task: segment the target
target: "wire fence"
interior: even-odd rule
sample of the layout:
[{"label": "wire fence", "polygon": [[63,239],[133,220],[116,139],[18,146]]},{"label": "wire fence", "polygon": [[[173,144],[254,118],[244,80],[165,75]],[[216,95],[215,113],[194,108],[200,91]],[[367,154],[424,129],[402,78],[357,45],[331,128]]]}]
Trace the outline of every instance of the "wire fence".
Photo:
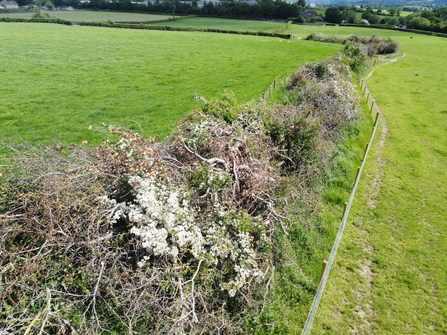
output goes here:
[{"label": "wire fence", "polygon": [[[358,80],[362,93],[366,100],[366,103],[371,115],[376,109],[377,111],[375,117],[370,139],[366,147],[361,166],[358,167],[352,191],[348,202],[345,202],[342,220],[328,260],[323,263],[322,274],[318,288],[304,326],[300,335],[308,335],[311,331],[316,314],[331,270],[340,244],[347,220],[355,195],[363,169],[365,165],[368,154],[373,142],[378,125],[380,110],[377,105],[361,75],[359,75]],[[375,61],[373,66],[377,65]]]},{"label": "wire fence", "polygon": [[290,78],[286,77],[280,80],[275,79],[273,83],[270,85],[266,91],[262,93],[262,101],[267,103],[272,96],[274,91],[280,84],[287,85],[289,79]]}]

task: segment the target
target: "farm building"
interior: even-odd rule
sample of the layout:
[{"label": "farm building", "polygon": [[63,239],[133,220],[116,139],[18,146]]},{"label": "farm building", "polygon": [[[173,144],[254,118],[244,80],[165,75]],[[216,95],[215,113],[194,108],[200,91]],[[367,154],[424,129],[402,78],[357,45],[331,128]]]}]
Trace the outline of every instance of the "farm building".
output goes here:
[{"label": "farm building", "polygon": [[17,9],[19,8],[18,4],[14,1],[4,1],[0,2],[0,8],[9,9]]},{"label": "farm building", "polygon": [[303,10],[302,13],[304,15],[312,18],[316,17],[314,18],[318,17],[318,14],[314,11]]}]

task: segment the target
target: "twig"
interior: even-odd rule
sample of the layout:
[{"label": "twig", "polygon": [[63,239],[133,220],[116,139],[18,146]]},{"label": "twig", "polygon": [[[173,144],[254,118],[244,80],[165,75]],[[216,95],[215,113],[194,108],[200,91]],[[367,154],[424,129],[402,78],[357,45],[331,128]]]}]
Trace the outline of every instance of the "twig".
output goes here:
[{"label": "twig", "polygon": [[184,141],[182,141],[184,148],[189,152],[193,154],[200,159],[208,164],[213,168],[214,168],[214,166],[218,164],[222,164],[225,168],[226,167],[226,163],[224,160],[217,158],[206,159],[194,151],[189,148]]},{"label": "twig", "polygon": [[16,215],[0,215],[0,221],[4,221],[15,220],[22,218],[23,218],[27,215],[23,214],[18,214]]}]

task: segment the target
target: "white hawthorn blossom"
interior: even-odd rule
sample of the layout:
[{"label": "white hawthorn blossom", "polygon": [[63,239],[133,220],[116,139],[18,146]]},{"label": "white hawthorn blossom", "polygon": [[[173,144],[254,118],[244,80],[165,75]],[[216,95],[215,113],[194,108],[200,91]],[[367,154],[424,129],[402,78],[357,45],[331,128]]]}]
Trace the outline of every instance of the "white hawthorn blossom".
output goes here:
[{"label": "white hawthorn blossom", "polygon": [[[204,225],[202,218],[201,229],[197,224],[200,213],[190,205],[188,200],[189,194],[187,190],[180,187],[170,185],[169,181],[154,177],[147,177],[131,176],[128,181],[134,188],[134,198],[132,202],[120,204],[120,208],[116,213],[130,222],[132,226],[130,232],[140,239],[142,247],[150,254],[154,256],[170,256],[173,262],[178,262],[178,254],[187,250],[196,258],[202,260],[208,260],[210,267],[218,264],[220,260],[231,260],[234,267],[235,277],[226,283],[221,284],[221,288],[227,290],[230,296],[234,296],[251,278],[258,280],[262,278],[264,274],[259,268],[256,259],[253,240],[250,234],[239,229],[240,224],[234,217],[228,208],[218,200],[213,204],[214,220],[207,220]],[[213,172],[208,177],[207,184],[211,184],[215,178],[223,178],[218,172]],[[137,264],[141,268],[150,260],[150,256],[143,256]],[[266,235],[262,233],[261,242],[268,243]],[[105,203],[111,200],[101,199]]]}]

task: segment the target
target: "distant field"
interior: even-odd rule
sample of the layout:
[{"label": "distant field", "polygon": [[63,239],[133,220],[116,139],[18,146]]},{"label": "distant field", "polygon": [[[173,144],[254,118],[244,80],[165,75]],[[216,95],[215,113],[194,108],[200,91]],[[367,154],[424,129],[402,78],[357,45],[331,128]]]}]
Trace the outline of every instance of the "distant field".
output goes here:
[{"label": "distant field", "polygon": [[170,132],[179,119],[187,115],[191,108],[199,103],[193,96],[199,94],[210,100],[225,89],[234,91],[240,102],[259,98],[274,79],[284,78],[306,62],[320,60],[335,54],[339,46],[313,42],[262,37],[192,32],[147,31],[47,24],[0,23],[0,37],[2,46],[0,50],[0,125],[0,139],[23,138],[32,142],[48,143],[56,139],[66,143],[87,140],[98,143],[106,137],[101,123],[118,125],[138,131],[150,136],[163,136]]},{"label": "distant field", "polygon": [[317,26],[305,25],[291,25],[286,32],[295,36],[302,38],[304,38],[315,32],[319,32],[327,36],[332,36],[337,37],[344,38],[350,35],[356,35],[370,37],[374,35],[380,37],[389,37],[399,41],[405,40],[410,38],[411,34],[404,31],[389,30],[383,29],[366,28],[350,26],[325,26],[321,25]]},{"label": "distant field", "polygon": [[[219,18],[192,17],[169,22],[168,25],[171,26],[185,27],[204,28],[210,28],[225,29],[243,31],[263,31],[267,30],[280,28],[284,26],[285,22],[260,21],[250,20],[223,19]],[[160,22],[159,23],[155,23],[155,25],[165,25],[168,23]]]},{"label": "distant field", "polygon": [[[173,17],[168,15],[163,15],[132,13],[115,12],[107,11],[80,11],[77,10],[73,11],[48,11],[53,16],[62,19],[73,21],[106,21],[108,20],[120,22],[121,21],[130,21],[141,22],[163,20],[168,19]],[[0,17],[21,17],[28,18],[32,17],[33,13],[0,13]]]}]

